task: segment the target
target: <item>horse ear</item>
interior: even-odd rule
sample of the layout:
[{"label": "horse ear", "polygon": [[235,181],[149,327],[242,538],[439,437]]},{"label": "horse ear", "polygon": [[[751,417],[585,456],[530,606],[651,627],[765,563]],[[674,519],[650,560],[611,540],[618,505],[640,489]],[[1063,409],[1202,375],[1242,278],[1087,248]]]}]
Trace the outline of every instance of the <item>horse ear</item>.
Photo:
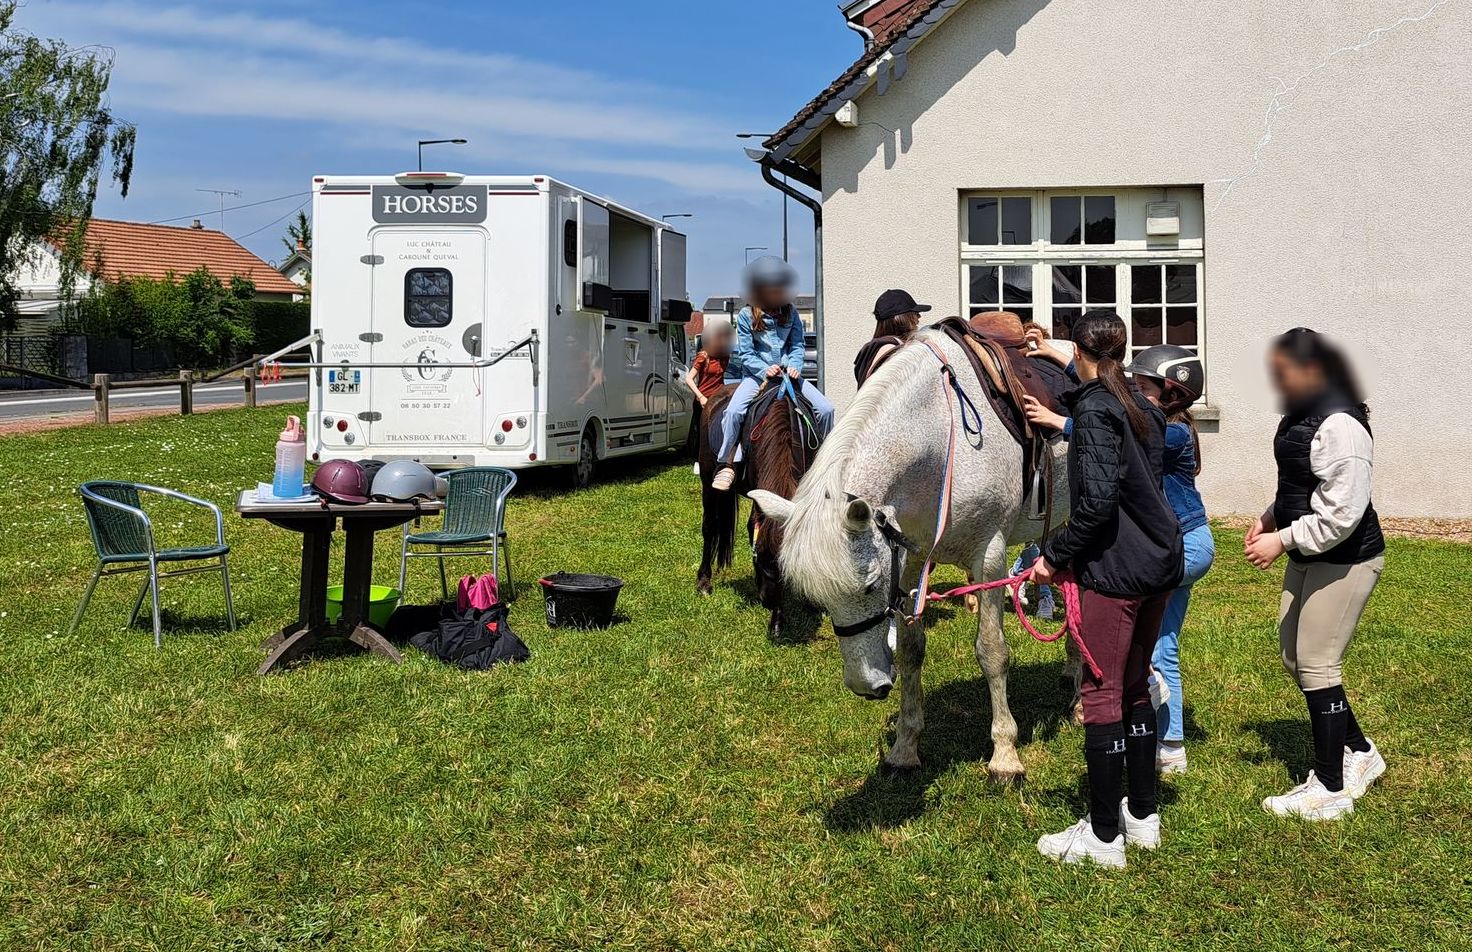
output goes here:
[{"label": "horse ear", "polygon": [[748,496],[761,510],[764,515],[775,520],[779,523],[786,523],[793,511],[793,503],[789,500],[771,492],[757,489],[750,492]]},{"label": "horse ear", "polygon": [[868,528],[873,516],[873,510],[868,502],[860,498],[854,498],[849,502],[845,512],[845,525],[848,530],[855,533],[863,531]]}]

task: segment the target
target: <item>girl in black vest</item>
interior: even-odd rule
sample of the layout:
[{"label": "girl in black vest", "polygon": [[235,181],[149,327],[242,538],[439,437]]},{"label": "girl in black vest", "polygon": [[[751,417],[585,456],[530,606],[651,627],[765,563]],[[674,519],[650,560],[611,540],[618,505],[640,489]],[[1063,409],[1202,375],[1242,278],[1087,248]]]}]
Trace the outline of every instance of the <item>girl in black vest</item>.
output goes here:
[{"label": "girl in black vest", "polygon": [[1298,327],[1275,339],[1270,352],[1270,370],[1285,411],[1273,444],[1279,481],[1274,502],[1249,531],[1245,544],[1247,559],[1266,571],[1285,551],[1289,556],[1280,604],[1279,625],[1282,662],[1306,696],[1314,745],[1314,767],[1307,780],[1283,795],[1264,799],[1264,808],[1278,815],[1330,821],[1353,811],[1353,803],[1385,770],[1384,758],[1362,732],[1347,701],[1341,678],[1342,661],[1364,608],[1383,570],[1385,545],[1371,497],[1373,446],[1368,410],[1346,357],[1319,333]]},{"label": "girl in black vest", "polygon": [[[1160,822],[1156,807],[1156,717],[1148,689],[1149,665],[1170,595],[1180,583],[1183,570],[1183,543],[1178,521],[1162,490],[1165,419],[1161,411],[1130,386],[1122,372],[1127,340],[1124,322],[1111,311],[1090,311],[1072,328],[1080,386],[1063,398],[1074,419],[1067,460],[1072,513],[1067,524],[1044,543],[1032,577],[1040,584],[1051,583],[1056,570],[1070,569],[1082,591],[1082,630],[1080,635],[1104,675],[1098,681],[1086,674],[1082,686],[1090,815],[1068,829],[1039,839],[1041,853],[1067,863],[1089,860],[1104,866],[1124,867],[1126,842],[1148,849],[1159,845]],[[1127,767],[1129,796],[1122,802]]]}]

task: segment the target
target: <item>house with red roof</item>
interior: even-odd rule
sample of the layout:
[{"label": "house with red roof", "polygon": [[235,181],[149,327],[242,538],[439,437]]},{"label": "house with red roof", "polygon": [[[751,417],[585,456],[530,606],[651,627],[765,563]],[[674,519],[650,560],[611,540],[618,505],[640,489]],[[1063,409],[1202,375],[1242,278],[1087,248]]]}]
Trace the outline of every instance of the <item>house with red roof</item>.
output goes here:
[{"label": "house with red roof", "polygon": [[[93,282],[138,277],[162,279],[170,275],[180,278],[202,267],[227,285],[234,277],[244,277],[253,282],[258,300],[290,301],[302,294],[302,288],[220,230],[207,229],[197,220],[187,227],[93,218],[88,224],[84,257],[84,273],[78,276],[73,295],[83,295]],[[22,270],[18,281],[21,292],[17,328],[20,333],[43,333],[59,319],[62,310],[59,251],[50,242],[41,242]]]}]

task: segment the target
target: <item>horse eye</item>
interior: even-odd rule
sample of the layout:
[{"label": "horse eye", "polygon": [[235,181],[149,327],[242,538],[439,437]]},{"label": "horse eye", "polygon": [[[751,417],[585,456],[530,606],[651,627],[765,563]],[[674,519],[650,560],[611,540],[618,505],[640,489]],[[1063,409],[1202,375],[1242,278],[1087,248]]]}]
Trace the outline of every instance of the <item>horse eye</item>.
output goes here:
[{"label": "horse eye", "polygon": [[871,594],[875,591],[878,585],[878,581],[876,580],[867,584],[865,588],[865,595]]}]

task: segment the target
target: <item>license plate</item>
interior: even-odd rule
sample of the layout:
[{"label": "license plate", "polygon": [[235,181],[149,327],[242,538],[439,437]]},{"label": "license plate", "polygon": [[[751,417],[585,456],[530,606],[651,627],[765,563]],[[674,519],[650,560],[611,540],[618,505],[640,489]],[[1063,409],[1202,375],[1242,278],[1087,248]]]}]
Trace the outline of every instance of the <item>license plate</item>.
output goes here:
[{"label": "license plate", "polygon": [[361,392],[361,370],[328,370],[328,393],[333,394],[356,394]]}]

